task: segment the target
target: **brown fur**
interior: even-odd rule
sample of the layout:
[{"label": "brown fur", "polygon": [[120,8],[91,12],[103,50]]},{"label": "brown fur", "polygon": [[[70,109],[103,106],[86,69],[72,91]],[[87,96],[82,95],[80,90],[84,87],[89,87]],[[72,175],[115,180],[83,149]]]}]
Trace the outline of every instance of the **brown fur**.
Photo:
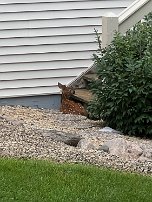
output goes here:
[{"label": "brown fur", "polygon": [[70,100],[70,96],[75,93],[74,89],[72,87],[68,87],[65,85],[60,84],[62,83],[58,83],[58,87],[62,90],[62,97],[60,111],[64,113],[65,114],[71,114],[80,115],[87,116],[87,113],[85,109],[82,105],[81,103],[78,103],[72,100]]}]

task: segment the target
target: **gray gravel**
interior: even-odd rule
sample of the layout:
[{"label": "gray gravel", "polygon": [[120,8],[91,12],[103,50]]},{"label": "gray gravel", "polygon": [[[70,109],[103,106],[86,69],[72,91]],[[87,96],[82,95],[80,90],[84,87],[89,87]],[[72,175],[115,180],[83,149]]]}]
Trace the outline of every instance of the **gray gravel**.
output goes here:
[{"label": "gray gravel", "polygon": [[[69,115],[62,114],[61,112],[52,110],[36,109],[20,107],[21,106],[13,107],[7,106],[3,107],[0,107],[0,156],[3,157],[34,158],[35,159],[48,159],[59,162],[85,163],[113,168],[115,169],[152,175],[152,160],[148,159],[139,160],[131,159],[126,161],[117,156],[110,155],[110,154],[103,151],[93,150],[83,151],[79,148],[70,146],[58,141],[53,140],[51,137],[59,131],[63,133],[80,136],[83,138],[87,138],[99,147],[103,142],[115,138],[123,136],[119,134],[111,134],[98,132],[101,127],[102,123],[95,121],[90,120],[83,116]],[[125,139],[132,141],[149,149],[152,148],[152,140],[146,140],[134,137],[124,136]]]}]

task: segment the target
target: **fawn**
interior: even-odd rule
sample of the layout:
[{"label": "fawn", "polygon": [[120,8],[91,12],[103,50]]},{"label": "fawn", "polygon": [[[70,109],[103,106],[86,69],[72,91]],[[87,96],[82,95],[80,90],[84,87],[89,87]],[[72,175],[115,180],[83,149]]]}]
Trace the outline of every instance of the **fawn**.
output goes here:
[{"label": "fawn", "polygon": [[71,114],[80,115],[87,116],[87,112],[84,107],[83,107],[81,103],[76,102],[72,100],[70,100],[71,95],[75,93],[74,89],[72,87],[68,87],[65,85],[60,84],[62,83],[58,83],[58,87],[62,90],[62,94],[61,103],[60,111],[64,113],[65,114]]}]

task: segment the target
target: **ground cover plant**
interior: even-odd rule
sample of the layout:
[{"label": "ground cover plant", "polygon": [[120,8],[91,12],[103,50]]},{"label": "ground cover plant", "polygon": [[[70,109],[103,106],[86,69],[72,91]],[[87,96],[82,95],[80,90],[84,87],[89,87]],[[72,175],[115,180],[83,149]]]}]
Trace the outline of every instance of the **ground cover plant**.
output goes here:
[{"label": "ground cover plant", "polygon": [[150,202],[152,198],[152,178],[149,176],[144,176],[136,174],[126,173],[120,172],[89,166],[80,165],[58,164],[51,163],[47,161],[25,160],[6,159],[0,158],[0,202],[16,202],[24,202],[71,202],[114,202],[139,202],[143,201],[146,202]]},{"label": "ground cover plant", "polygon": [[104,49],[101,48],[101,43],[99,37],[98,38],[99,48],[98,53],[94,55],[95,65],[97,70],[98,80],[94,81],[92,85],[92,91],[95,97],[88,108],[89,112],[91,116],[99,119],[102,118],[108,126],[121,131],[125,134],[136,135],[143,137],[148,137],[152,138],[152,12],[149,15],[145,17],[144,21],[140,22],[133,27],[133,29],[129,30],[125,36],[118,33],[116,34],[114,39],[108,47]]}]

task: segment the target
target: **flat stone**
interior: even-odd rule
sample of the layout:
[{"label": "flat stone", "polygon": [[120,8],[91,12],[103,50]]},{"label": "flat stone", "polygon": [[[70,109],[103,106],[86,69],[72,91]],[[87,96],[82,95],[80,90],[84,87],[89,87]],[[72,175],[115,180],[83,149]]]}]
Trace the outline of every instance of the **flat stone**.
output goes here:
[{"label": "flat stone", "polygon": [[105,127],[101,129],[99,129],[99,132],[110,133],[115,133],[122,134],[122,132],[115,130],[109,127]]}]

